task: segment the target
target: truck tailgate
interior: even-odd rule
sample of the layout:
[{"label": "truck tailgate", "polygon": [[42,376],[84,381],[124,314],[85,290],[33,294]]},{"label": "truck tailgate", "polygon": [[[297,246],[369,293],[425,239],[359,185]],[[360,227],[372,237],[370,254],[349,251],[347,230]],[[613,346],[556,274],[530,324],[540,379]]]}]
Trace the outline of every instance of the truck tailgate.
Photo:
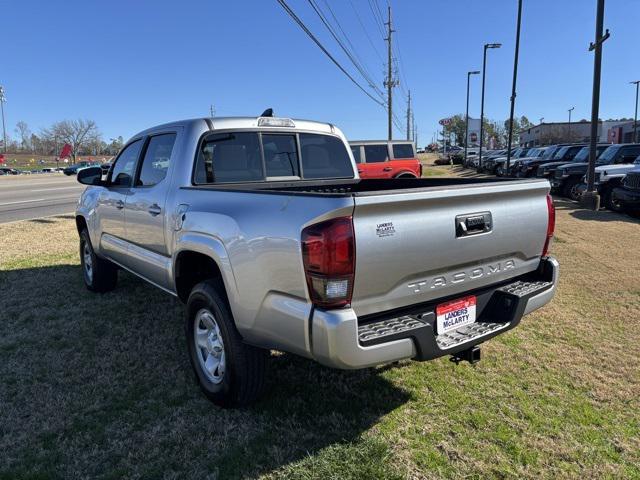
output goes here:
[{"label": "truck tailgate", "polygon": [[356,244],[356,265],[352,305],[357,315],[361,316],[452,296],[527,273],[537,268],[546,238],[548,211],[546,196],[549,191],[549,183],[544,180],[532,180],[449,187],[441,187],[413,192],[409,190],[378,195],[356,196],[353,216]]}]

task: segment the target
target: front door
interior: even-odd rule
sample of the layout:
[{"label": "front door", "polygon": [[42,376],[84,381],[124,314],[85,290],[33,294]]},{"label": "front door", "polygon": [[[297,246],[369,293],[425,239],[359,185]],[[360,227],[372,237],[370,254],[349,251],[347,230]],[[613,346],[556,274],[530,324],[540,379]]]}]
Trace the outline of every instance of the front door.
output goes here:
[{"label": "front door", "polygon": [[154,134],[148,137],[136,178],[125,203],[126,232],[125,237],[128,243],[128,254],[131,267],[138,273],[166,289],[169,279],[167,272],[171,264],[166,241],[167,237],[166,230],[170,215],[166,210],[166,199],[170,184],[171,161],[177,132],[170,132]]},{"label": "front door", "polygon": [[137,139],[127,145],[117,157],[111,170],[106,187],[100,194],[96,205],[97,219],[101,222],[98,226],[99,236],[99,252],[119,263],[125,264],[127,259],[127,247],[125,237],[125,213],[124,209],[127,197],[130,192],[138,158],[140,154],[143,143],[142,139]]}]

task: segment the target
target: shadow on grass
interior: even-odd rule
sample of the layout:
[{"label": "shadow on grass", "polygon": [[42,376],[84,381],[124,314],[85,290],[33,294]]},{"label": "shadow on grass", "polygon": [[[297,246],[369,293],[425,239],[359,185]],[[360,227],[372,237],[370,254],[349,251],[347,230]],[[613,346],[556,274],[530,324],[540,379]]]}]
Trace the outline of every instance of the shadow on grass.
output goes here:
[{"label": "shadow on grass", "polygon": [[554,197],[554,204],[557,210],[563,210],[568,212],[573,217],[580,220],[607,222],[619,222],[621,221],[638,224],[640,221],[624,213],[614,212],[604,208],[597,211],[594,211],[584,208],[580,203],[557,197]]},{"label": "shadow on grass", "polygon": [[[360,463],[374,469],[369,476],[384,478],[394,473],[385,462],[384,447],[361,435],[384,416],[406,402],[409,394],[388,382],[377,370],[339,371],[324,368],[310,361],[285,354],[273,355],[270,363],[269,388],[264,398],[251,408],[240,410],[222,410],[209,403],[198,389],[188,361],[183,330],[183,311],[181,303],[129,274],[120,271],[117,290],[106,294],[92,294],[83,287],[80,268],[75,264],[0,272],[1,309],[3,320],[0,324],[0,443],[4,458],[0,465],[0,478],[147,477],[239,478],[295,468],[294,462],[310,462],[318,468],[315,459],[336,455],[336,446],[346,466]],[[327,474],[336,466],[330,462]]]}]

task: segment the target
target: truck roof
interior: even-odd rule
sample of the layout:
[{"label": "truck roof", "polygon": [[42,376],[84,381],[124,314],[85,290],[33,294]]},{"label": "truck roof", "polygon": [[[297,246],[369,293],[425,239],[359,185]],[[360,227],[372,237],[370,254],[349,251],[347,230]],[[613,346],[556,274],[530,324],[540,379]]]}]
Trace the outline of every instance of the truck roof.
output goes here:
[{"label": "truck roof", "polygon": [[[172,127],[181,126],[185,127],[205,122],[212,131],[218,130],[235,129],[269,129],[306,130],[328,133],[342,133],[331,123],[313,121],[301,119],[293,119],[277,117],[203,117],[176,121],[154,126],[138,133],[134,136],[144,135],[155,131]],[[293,126],[278,127],[278,126],[259,125],[258,123],[261,118],[279,120],[289,120],[293,122]]]}]

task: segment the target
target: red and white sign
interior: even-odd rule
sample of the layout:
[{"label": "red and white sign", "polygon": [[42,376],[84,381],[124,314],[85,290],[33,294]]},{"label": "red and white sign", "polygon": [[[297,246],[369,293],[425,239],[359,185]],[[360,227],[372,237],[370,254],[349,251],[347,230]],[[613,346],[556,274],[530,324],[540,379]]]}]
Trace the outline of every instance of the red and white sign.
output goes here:
[{"label": "red and white sign", "polygon": [[0,164],[4,164],[5,162],[5,158],[3,154],[0,154]]},{"label": "red and white sign", "polygon": [[475,322],[476,320],[476,296],[470,296],[441,304],[436,307],[437,333],[441,334]]},{"label": "red and white sign", "polygon": [[450,118],[445,118],[440,120],[439,119],[439,124],[443,126],[444,126],[448,125],[452,123],[452,119]]}]

